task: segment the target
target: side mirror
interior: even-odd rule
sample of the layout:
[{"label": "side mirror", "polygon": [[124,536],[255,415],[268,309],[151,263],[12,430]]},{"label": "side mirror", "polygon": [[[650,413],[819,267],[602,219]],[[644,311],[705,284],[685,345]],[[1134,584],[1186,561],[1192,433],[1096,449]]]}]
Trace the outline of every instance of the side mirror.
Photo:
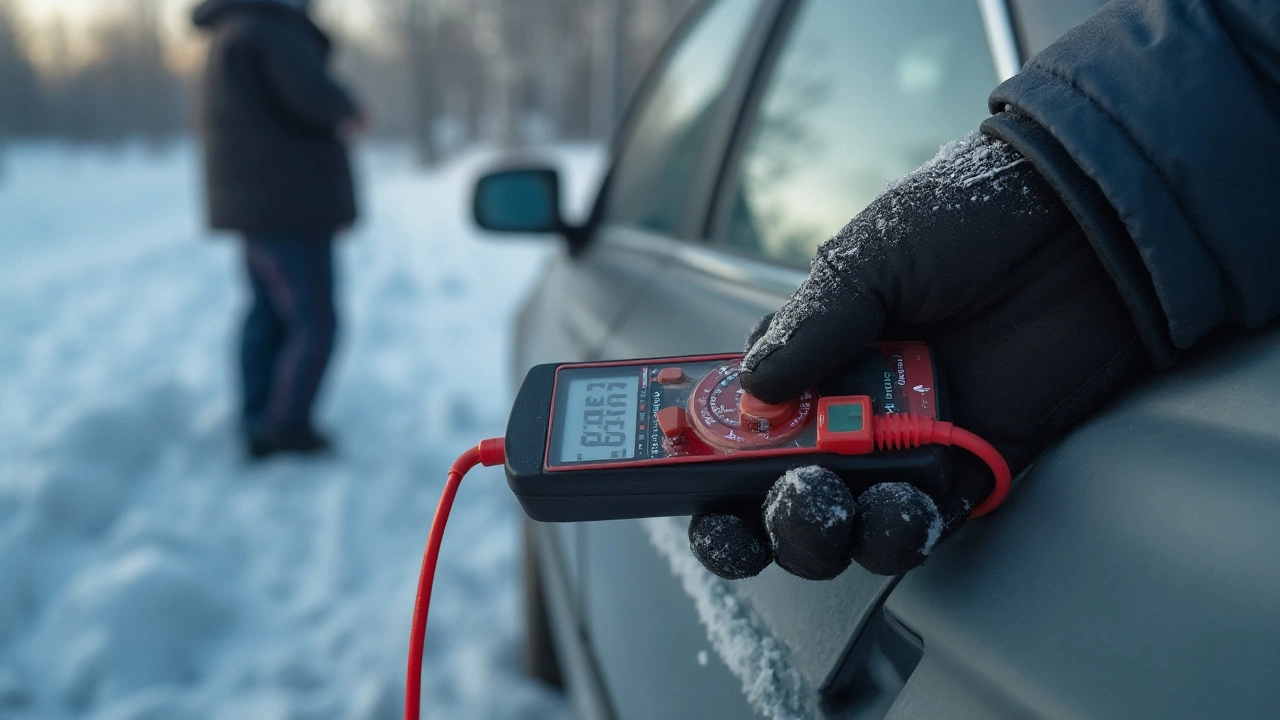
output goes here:
[{"label": "side mirror", "polygon": [[473,206],[474,217],[478,226],[489,231],[507,233],[565,233],[568,229],[563,220],[560,208],[560,181],[557,171],[547,168],[526,168],[500,171],[481,176],[476,183]]}]

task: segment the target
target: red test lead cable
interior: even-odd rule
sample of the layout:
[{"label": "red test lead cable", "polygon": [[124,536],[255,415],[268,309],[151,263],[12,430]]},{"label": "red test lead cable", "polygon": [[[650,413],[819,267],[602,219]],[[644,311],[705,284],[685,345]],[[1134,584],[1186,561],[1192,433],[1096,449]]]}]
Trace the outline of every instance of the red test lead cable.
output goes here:
[{"label": "red test lead cable", "polygon": [[505,460],[504,439],[498,438],[483,441],[460,456],[450,469],[445,488],[433,520],[420,574],[412,625],[407,678],[405,716],[406,720],[418,720],[420,716],[422,670],[426,627],[433,582],[446,523],[463,476],[477,465],[488,467],[504,464]]},{"label": "red test lead cable", "polygon": [[[969,516],[975,518],[989,513],[1002,503],[1010,490],[1011,473],[1007,463],[997,450],[983,439],[950,423],[912,414],[882,414],[873,416],[869,438],[864,429],[856,443],[842,446],[837,452],[848,454],[864,454],[874,450],[889,451],[935,444],[960,447],[976,455],[991,469],[995,481],[993,491]],[[504,439],[484,440],[460,456],[451,468],[431,529],[421,570],[412,625],[406,689],[405,720],[420,720],[422,668],[426,628],[433,581],[446,523],[463,476],[477,465],[491,467],[505,463]],[[861,401],[869,408],[871,399],[860,396]]]},{"label": "red test lead cable", "polygon": [[995,481],[993,489],[985,501],[971,511],[970,519],[986,515],[1003,503],[1011,488],[1011,471],[1005,459],[995,448],[982,438],[949,422],[935,420],[928,417],[905,414],[879,414],[874,416],[873,431],[876,449],[883,451],[917,447],[929,444],[959,447],[972,453],[984,462],[992,471]]}]

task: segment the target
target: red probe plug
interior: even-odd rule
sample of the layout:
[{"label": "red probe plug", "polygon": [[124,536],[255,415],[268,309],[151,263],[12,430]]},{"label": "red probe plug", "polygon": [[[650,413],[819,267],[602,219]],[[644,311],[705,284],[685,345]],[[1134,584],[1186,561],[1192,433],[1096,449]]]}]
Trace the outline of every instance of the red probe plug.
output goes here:
[{"label": "red probe plug", "polygon": [[933,444],[959,447],[973,453],[989,467],[994,477],[994,488],[988,497],[970,513],[970,518],[981,517],[998,507],[1005,499],[1011,487],[1011,471],[1003,456],[982,438],[951,423],[909,413],[874,414],[870,396],[832,396],[820,398],[818,409],[817,451],[845,455],[867,454],[874,451],[893,451]]},{"label": "red probe plug", "polygon": [[970,519],[986,515],[1001,505],[1009,493],[1011,486],[1011,471],[1005,459],[996,449],[980,437],[951,423],[911,414],[877,414],[873,422],[876,447],[881,451],[915,447],[927,444],[935,444],[962,448],[977,456],[992,470],[995,483],[992,491],[984,501],[970,513]]}]

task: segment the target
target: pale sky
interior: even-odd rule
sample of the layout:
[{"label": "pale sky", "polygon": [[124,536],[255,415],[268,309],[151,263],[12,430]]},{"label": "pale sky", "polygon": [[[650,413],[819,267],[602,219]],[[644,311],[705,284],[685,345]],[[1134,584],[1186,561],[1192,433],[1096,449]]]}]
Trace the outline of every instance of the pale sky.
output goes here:
[{"label": "pale sky", "polygon": [[[31,24],[31,47],[37,63],[47,63],[54,52],[52,36],[49,30],[60,18],[65,21],[67,32],[67,53],[74,63],[93,51],[88,40],[87,28],[98,18],[125,10],[132,4],[131,0],[17,0],[18,9]],[[196,36],[190,24],[190,10],[199,0],[155,0],[162,8],[165,27],[172,41],[171,49],[176,63],[184,65],[184,58],[190,56],[196,45]],[[361,0],[316,0],[320,15],[328,19],[339,18],[344,25],[359,28],[366,27],[371,20],[366,1]]]}]

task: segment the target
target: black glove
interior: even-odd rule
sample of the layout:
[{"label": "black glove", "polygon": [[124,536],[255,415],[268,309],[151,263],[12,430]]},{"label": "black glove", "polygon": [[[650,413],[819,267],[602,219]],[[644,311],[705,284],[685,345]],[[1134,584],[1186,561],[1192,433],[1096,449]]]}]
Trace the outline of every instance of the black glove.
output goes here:
[{"label": "black glove", "polygon": [[[944,147],[936,158],[903,179],[819,248],[808,278],[776,315],[763,321],[749,342],[741,381],[747,390],[766,402],[784,402],[810,388],[840,382],[842,366],[880,337],[931,342],[949,389],[954,423],[991,441],[1016,473],[1028,465],[1054,436],[1102,405],[1127,378],[1149,366],[1140,340],[1115,286],[1068,210],[1031,164],[1003,142],[976,134]],[[808,579],[833,579],[854,560],[876,574],[897,575],[921,564],[938,542],[957,530],[993,487],[989,469],[966,453],[957,451],[951,491],[935,498],[906,483],[878,483],[854,498],[845,483],[832,472],[815,466],[791,472],[774,485],[760,514],[695,516],[689,530],[692,551],[710,571],[730,580],[754,576],[774,560],[787,571]]]}]

